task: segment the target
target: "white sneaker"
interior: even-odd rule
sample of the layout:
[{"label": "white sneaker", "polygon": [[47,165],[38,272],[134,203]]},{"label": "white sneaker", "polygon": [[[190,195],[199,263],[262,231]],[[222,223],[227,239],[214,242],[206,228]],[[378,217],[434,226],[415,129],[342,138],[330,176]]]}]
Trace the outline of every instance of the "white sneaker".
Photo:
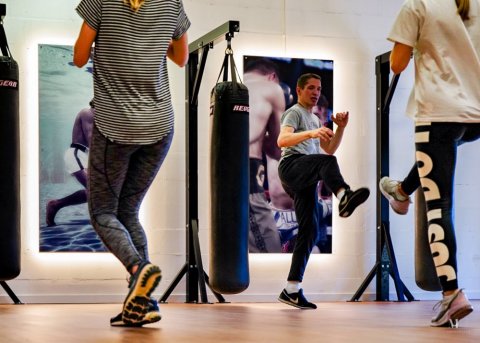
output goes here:
[{"label": "white sneaker", "polygon": [[383,195],[389,202],[392,209],[397,213],[401,215],[407,214],[409,206],[411,202],[409,197],[404,196],[398,192],[398,187],[401,182],[393,180],[386,176],[380,180],[379,185],[380,190]]},{"label": "white sneaker", "polygon": [[431,322],[431,326],[437,327],[448,326],[446,327],[458,328],[458,321],[466,316],[472,312],[473,308],[469,301],[467,297],[464,293],[462,289],[457,289],[453,294],[448,296],[444,296],[443,299],[434,306],[434,310],[440,307],[438,314],[432,318]]}]

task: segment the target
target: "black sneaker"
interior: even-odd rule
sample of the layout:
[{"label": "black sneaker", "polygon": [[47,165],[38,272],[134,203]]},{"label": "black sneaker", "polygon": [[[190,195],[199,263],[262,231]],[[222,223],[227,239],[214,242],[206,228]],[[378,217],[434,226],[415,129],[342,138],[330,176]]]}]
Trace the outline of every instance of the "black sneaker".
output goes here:
[{"label": "black sneaker", "polygon": [[339,213],[340,217],[344,217],[345,218],[350,216],[359,205],[366,201],[369,196],[370,192],[368,188],[359,188],[358,190],[352,191],[349,189],[346,190],[339,204]]},{"label": "black sneaker", "polygon": [[129,325],[142,323],[149,309],[150,296],[160,281],[161,277],[161,272],[159,267],[148,262],[142,262],[139,266],[137,271],[130,280],[129,292],[123,304],[122,319],[124,323]]},{"label": "black sneaker", "polygon": [[284,288],[282,292],[279,296],[278,299],[279,301],[292,306],[302,309],[316,309],[317,307],[316,305],[310,302],[304,297],[303,293],[303,289],[300,289],[299,292],[293,293],[288,293]]},{"label": "black sneaker", "polygon": [[132,324],[128,324],[124,322],[122,317],[122,313],[120,313],[116,316],[110,319],[110,325],[117,327],[140,327],[147,324],[151,324],[160,321],[162,317],[161,316],[159,308],[158,303],[154,298],[150,298],[147,312],[144,317],[142,321]]}]

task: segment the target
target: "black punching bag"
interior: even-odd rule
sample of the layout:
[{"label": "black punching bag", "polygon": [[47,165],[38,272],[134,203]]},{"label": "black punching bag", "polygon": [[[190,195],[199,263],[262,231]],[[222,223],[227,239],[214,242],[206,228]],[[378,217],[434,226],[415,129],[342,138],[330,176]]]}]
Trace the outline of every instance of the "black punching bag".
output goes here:
[{"label": "black punching bag", "polygon": [[[211,225],[210,244],[209,283],[211,288],[218,293],[233,294],[241,292],[247,288],[249,283],[248,248],[249,214],[249,101],[248,90],[245,85],[236,81],[234,62],[231,53],[227,53],[222,70],[225,69],[224,82],[217,83],[211,93],[211,106],[212,124],[210,160],[211,192]],[[232,82],[227,81],[228,59],[230,59],[231,67]]]},{"label": "black punching bag", "polygon": [[[0,57],[0,179],[0,282],[12,279],[19,275],[20,271],[20,229],[19,166],[19,111],[18,66],[11,56],[8,46],[3,25],[0,24],[0,46],[2,53]],[[6,6],[0,4],[3,12]]]},{"label": "black punching bag", "polygon": [[426,212],[426,204],[423,190],[419,188],[416,193],[415,198],[415,277],[417,285],[424,290],[429,291],[441,291],[441,286],[437,276],[433,259],[430,248],[428,233],[428,222]]}]

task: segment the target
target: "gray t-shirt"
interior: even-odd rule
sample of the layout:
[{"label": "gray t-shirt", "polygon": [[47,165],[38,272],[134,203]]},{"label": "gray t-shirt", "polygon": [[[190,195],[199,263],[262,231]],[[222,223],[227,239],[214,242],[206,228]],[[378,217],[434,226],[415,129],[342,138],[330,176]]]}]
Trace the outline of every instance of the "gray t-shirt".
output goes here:
[{"label": "gray t-shirt", "polygon": [[[293,128],[295,133],[317,129],[320,127],[319,120],[316,116],[297,103],[283,113],[281,120],[281,126],[283,127],[287,126]],[[289,156],[296,154],[300,154],[307,155],[324,153],[320,147],[319,139],[315,138],[308,139],[296,145],[282,148],[281,160]]]}]

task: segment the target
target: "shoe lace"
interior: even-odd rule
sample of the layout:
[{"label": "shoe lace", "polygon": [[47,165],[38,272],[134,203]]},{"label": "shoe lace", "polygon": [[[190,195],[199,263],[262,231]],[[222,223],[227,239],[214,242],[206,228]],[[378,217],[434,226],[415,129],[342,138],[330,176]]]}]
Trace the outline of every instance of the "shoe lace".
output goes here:
[{"label": "shoe lace", "polygon": [[388,180],[384,185],[385,188],[388,192],[393,193],[395,192],[397,185],[398,187],[398,182],[393,180]]},{"label": "shoe lace", "polygon": [[444,298],[436,303],[433,308],[433,311],[435,311],[441,306],[447,307],[449,303],[453,302],[458,296],[461,291],[461,290],[451,295],[446,298]]},{"label": "shoe lace", "polygon": [[444,300],[446,299],[443,299],[439,301],[434,305],[432,310],[435,312],[438,312],[436,311],[440,308],[439,307],[443,306],[446,301]]}]

